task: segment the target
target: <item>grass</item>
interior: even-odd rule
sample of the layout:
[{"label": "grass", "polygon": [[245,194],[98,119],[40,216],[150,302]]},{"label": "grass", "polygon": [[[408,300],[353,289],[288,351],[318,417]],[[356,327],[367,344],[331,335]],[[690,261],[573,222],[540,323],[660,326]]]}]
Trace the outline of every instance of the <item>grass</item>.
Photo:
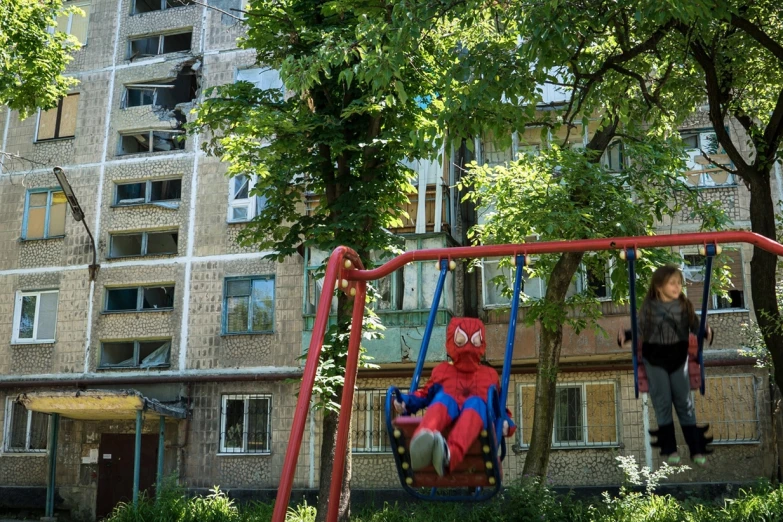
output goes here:
[{"label": "grass", "polygon": [[[439,503],[387,504],[380,508],[357,510],[351,516],[351,522],[425,522],[436,521],[473,522],[637,522],[783,522],[783,487],[761,482],[752,488],[740,490],[735,498],[725,500],[719,504],[713,500],[693,498],[681,501],[671,496],[622,488],[616,498],[605,493],[602,498],[589,501],[575,499],[568,495],[558,495],[536,480],[525,479],[511,485],[501,494],[491,501],[475,505]],[[171,483],[163,491],[160,501],[143,497],[136,508],[128,504],[118,505],[107,522],[266,522],[271,520],[272,506],[264,503],[238,504],[217,487],[206,496],[187,497],[182,489]],[[289,507],[285,522],[315,522],[316,508],[305,504]]]}]

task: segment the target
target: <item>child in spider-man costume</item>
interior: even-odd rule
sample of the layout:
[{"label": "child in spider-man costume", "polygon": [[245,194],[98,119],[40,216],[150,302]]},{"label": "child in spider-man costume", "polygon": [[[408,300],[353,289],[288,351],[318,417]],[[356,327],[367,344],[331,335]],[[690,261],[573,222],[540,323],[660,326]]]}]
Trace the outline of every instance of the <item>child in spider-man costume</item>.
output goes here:
[{"label": "child in spider-man costume", "polygon": [[[487,400],[489,388],[494,385],[499,389],[499,376],[493,368],[480,364],[486,349],[485,326],[481,320],[472,318],[453,318],[447,327],[446,350],[451,362],[440,363],[433,369],[430,379],[424,387],[409,395],[403,395],[403,402],[395,401],[395,408],[399,414],[405,411],[413,413],[426,406],[426,413],[412,437],[410,446],[411,464],[413,470],[419,470],[431,464],[441,476],[461,463],[466,453],[488,422],[488,411]],[[512,435],[516,428],[507,412],[509,421],[504,421],[503,436]],[[447,441],[441,434],[448,426],[453,426]]]}]

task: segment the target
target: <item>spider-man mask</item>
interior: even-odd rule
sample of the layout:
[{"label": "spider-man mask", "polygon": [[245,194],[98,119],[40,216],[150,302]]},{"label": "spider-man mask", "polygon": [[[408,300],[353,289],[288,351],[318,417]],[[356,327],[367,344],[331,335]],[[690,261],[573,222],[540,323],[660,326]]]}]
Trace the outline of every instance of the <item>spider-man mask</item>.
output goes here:
[{"label": "spider-man mask", "polygon": [[446,347],[447,353],[452,360],[455,367],[462,371],[471,371],[478,367],[486,349],[486,336],[484,323],[480,319],[464,318],[452,318],[447,328]]}]

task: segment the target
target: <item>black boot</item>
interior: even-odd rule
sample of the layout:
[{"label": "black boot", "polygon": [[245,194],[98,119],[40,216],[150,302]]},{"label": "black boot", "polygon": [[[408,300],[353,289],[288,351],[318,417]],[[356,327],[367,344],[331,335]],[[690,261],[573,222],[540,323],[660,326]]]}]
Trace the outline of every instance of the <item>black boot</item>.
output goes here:
[{"label": "black boot", "polygon": [[650,430],[649,432],[651,436],[656,437],[657,440],[651,442],[651,447],[658,447],[660,450],[660,454],[665,457],[677,452],[677,449],[674,425],[674,423],[659,426],[657,430]]},{"label": "black boot", "polygon": [[691,459],[695,455],[705,455],[713,452],[712,450],[706,446],[711,443],[714,437],[704,435],[709,428],[709,425],[702,426],[692,425],[690,426],[682,426],[682,428],[685,440],[689,448]]}]

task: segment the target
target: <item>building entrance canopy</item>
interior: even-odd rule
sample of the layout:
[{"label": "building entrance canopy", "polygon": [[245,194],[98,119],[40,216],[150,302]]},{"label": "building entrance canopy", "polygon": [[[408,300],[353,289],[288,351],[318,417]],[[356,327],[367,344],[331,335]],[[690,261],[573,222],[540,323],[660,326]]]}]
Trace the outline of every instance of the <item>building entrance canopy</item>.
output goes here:
[{"label": "building entrance canopy", "polygon": [[77,391],[45,391],[20,394],[17,400],[29,410],[49,414],[57,414],[65,418],[81,420],[134,420],[139,412],[157,416],[181,419],[186,417],[186,412],[184,406],[177,404],[164,404],[157,400],[146,397],[134,390],[81,390]]}]

